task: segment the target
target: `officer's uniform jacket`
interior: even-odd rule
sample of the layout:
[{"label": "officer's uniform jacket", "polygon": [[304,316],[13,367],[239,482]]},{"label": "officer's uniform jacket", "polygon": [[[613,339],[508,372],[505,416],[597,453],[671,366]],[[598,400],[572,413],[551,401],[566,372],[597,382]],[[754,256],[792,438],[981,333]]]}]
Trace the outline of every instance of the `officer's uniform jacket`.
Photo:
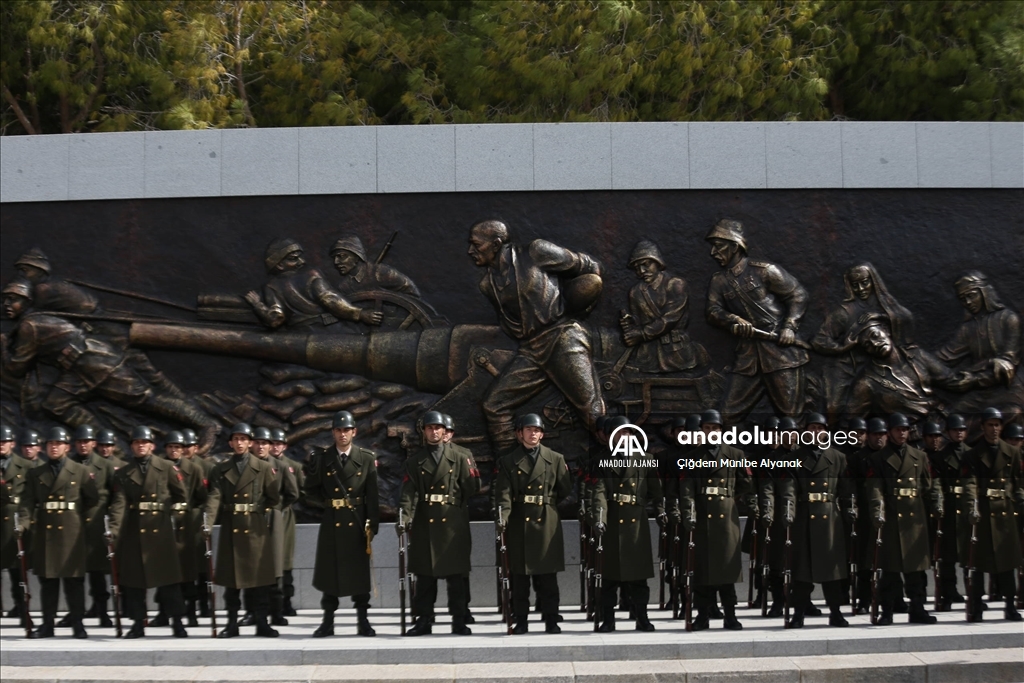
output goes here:
[{"label": "officer's uniform jacket", "polygon": [[[871,524],[877,518],[880,511],[884,509],[883,543],[879,555],[880,568],[892,572],[908,572],[925,571],[930,567],[931,557],[927,528],[929,512],[942,508],[942,490],[932,478],[930,464],[924,452],[905,444],[899,449],[888,443],[868,460],[866,476],[867,494]],[[874,553],[873,543],[866,543]],[[872,532],[871,539],[875,538],[878,532]]]},{"label": "officer's uniform jacket", "polygon": [[74,461],[85,466],[95,480],[99,497],[97,505],[88,512],[86,534],[87,554],[86,567],[87,571],[111,572],[104,535],[105,530],[104,517],[108,511],[108,506],[113,498],[115,465],[93,451],[84,459],[79,459],[77,455],[69,455]]},{"label": "officer's uniform jacket", "polygon": [[288,486],[294,486],[294,494],[285,495],[290,488],[282,488],[282,515],[284,535],[283,558],[282,569],[288,571],[294,569],[294,559],[296,536],[296,518],[293,504],[300,499],[304,487],[305,477],[302,467],[286,455],[277,460],[277,465],[282,471],[286,471],[286,476],[295,480]]},{"label": "officer's uniform jacket", "polygon": [[793,451],[793,457],[801,460],[801,466],[792,471],[793,475],[785,484],[792,487],[796,503],[795,518],[791,532],[793,556],[792,565],[794,579],[802,582],[821,583],[843,579],[848,577],[846,538],[846,526],[843,521],[844,501],[848,504],[849,494],[848,481],[844,475],[847,469],[846,458],[837,448],[818,450],[807,445]]},{"label": "officer's uniform jacket", "polygon": [[86,468],[66,458],[56,479],[49,464],[29,469],[19,505],[19,522],[22,529],[34,528],[31,547],[31,568],[39,578],[67,578],[84,576],[86,569],[86,515],[100,501],[95,482]]},{"label": "officer's uniform jacket", "polygon": [[[955,563],[960,555],[958,547],[966,547],[969,533],[969,524],[964,521],[966,510],[963,505],[964,490],[961,478],[963,457],[971,449],[964,443],[958,444],[950,443],[938,452],[929,454],[933,476],[943,492],[944,512],[942,519],[943,538],[940,550],[942,560]],[[936,527],[934,514],[929,519],[930,542],[934,548]]]},{"label": "officer's uniform jacket", "polygon": [[557,504],[571,493],[572,483],[563,455],[539,444],[536,460],[532,460],[522,445],[499,459],[497,477],[495,481],[498,514],[506,523],[506,545],[508,549],[510,572],[519,575],[549,574],[564,571],[564,552],[563,537]]},{"label": "officer's uniform jacket", "polygon": [[[720,585],[742,581],[739,517],[736,500],[746,495],[750,489],[750,479],[745,469],[737,467],[716,467],[684,471],[680,483],[680,498],[681,514],[684,525],[688,524],[691,501],[696,507],[695,541],[696,545],[694,575],[696,585]],[[728,445],[714,446],[704,445],[696,448],[689,454],[689,458],[719,461],[719,459],[741,459],[744,455],[741,450]]]},{"label": "officer's uniform jacket", "polygon": [[[482,487],[479,469],[471,450],[467,448],[450,441],[447,444],[454,449],[458,457],[468,459],[471,473],[477,480],[477,494]],[[472,537],[470,525],[470,504],[471,496],[465,496],[463,505],[466,513],[466,525],[465,530],[469,537],[469,542],[470,552],[472,549]],[[492,492],[492,505],[494,495]]]},{"label": "officer's uniform jacket", "polygon": [[599,468],[593,490],[591,518],[593,523],[603,522],[607,525],[603,538],[603,575],[611,581],[636,581],[654,577],[652,549],[647,508],[649,503],[653,505],[657,516],[665,512],[662,483],[657,468],[632,466]]},{"label": "officer's uniform jacket", "polygon": [[[17,557],[17,541],[15,533],[14,518],[16,512],[20,515],[19,509],[29,473],[35,467],[33,463],[13,453],[7,468],[0,477],[0,514],[2,518],[0,525],[0,570],[19,566],[19,561]],[[23,537],[23,545],[28,550],[28,536]]]},{"label": "officer's uniform jacket", "polygon": [[1024,484],[1021,467],[1021,451],[1002,440],[997,441],[997,448],[992,449],[983,438],[978,445],[964,455],[962,467],[963,502],[965,510],[971,510],[976,500],[981,519],[977,525],[977,543],[974,554],[975,567],[982,572],[998,573],[1011,570],[1021,565],[1021,549],[1016,520],[1024,505]]},{"label": "officer's uniform jacket", "polygon": [[[275,574],[278,578],[283,575],[286,561],[285,557],[287,542],[287,524],[285,518],[285,511],[292,511],[292,505],[299,499],[299,492],[297,482],[293,471],[289,471],[287,464],[273,456],[268,456],[265,462],[271,465],[277,477],[281,496],[280,503],[270,511],[272,529],[274,541],[275,563]],[[292,550],[294,550],[294,536],[292,542]]]},{"label": "officer's uniform jacket", "polygon": [[145,476],[137,459],[115,472],[114,497],[109,509],[120,582],[127,587],[152,588],[182,582],[181,566],[173,520],[187,500],[182,474],[171,462],[152,454]]},{"label": "officer's uniform jacket", "polygon": [[309,457],[303,491],[306,504],[325,510],[319,528],[313,582],[314,587],[325,594],[338,597],[364,594],[371,592],[370,557],[367,553],[366,523],[375,536],[379,525],[379,493],[376,457],[373,451],[353,445],[346,463],[341,465],[337,448],[333,445],[325,449],[315,448]]},{"label": "officer's uniform jacket", "polygon": [[207,506],[207,512],[211,519],[219,509],[221,529],[217,546],[216,583],[225,587],[242,589],[269,586],[275,584],[275,556],[270,521],[270,511],[280,503],[279,481],[272,465],[250,454],[240,474],[234,458],[217,464],[210,473]]},{"label": "officer's uniform jacket", "polygon": [[416,574],[439,577],[470,573],[470,547],[465,500],[479,492],[479,475],[468,458],[459,454],[450,444],[443,444],[439,462],[435,463],[430,447],[423,447],[406,460],[400,503],[406,522],[411,524],[409,570]]},{"label": "officer's uniform jacket", "polygon": [[[175,463],[182,476],[182,482],[186,495],[186,501],[174,506],[174,516],[183,582],[195,582],[199,574],[207,572],[207,562],[205,558],[205,539],[202,531],[204,514],[208,497],[207,480],[202,467],[193,460],[183,457]],[[208,517],[208,523],[212,526],[214,520]]]},{"label": "officer's uniform jacket", "polygon": [[691,341],[687,331],[689,319],[688,304],[688,287],[685,280],[662,270],[652,283],[640,282],[633,286],[629,293],[630,310],[642,332],[643,340],[636,348],[635,363],[645,370],[651,372],[672,372],[692,369],[708,357],[703,348]]}]

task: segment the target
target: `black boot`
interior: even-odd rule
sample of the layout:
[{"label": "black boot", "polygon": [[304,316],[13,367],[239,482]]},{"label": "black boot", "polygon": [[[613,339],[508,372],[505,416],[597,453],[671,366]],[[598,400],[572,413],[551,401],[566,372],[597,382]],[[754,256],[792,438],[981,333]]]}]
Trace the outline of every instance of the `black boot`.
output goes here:
[{"label": "black boot", "polygon": [[131,639],[145,637],[145,624],[144,620],[136,620],[129,631],[125,634],[124,638]]},{"label": "black boot", "polygon": [[335,612],[332,610],[324,610],[322,622],[320,626],[313,632],[312,637],[317,638],[321,638],[335,635],[334,625],[335,617]]},{"label": "black boot", "polygon": [[66,613],[61,619],[56,622],[55,626],[62,628],[71,627],[72,621],[70,613]]},{"label": "black boot", "polygon": [[605,609],[601,611],[604,618],[597,631],[602,633],[613,632],[616,630],[616,617],[614,609]]},{"label": "black boot", "polygon": [[411,637],[426,635],[432,634],[432,623],[431,616],[422,616],[417,618],[415,624],[407,631],[405,635]]},{"label": "black boot", "polygon": [[264,612],[254,612],[254,621],[256,628],[255,635],[259,637],[274,638],[279,637],[279,633],[276,629],[271,628],[267,621],[267,614]]},{"label": "black boot", "polygon": [[823,613],[822,610],[815,605],[809,599],[803,611],[804,615],[813,617],[822,616]]},{"label": "black boot", "polygon": [[210,614],[208,596],[205,592],[202,592],[198,601],[198,617],[208,618]]},{"label": "black boot", "polygon": [[528,617],[524,616],[516,617],[514,626],[512,632],[513,635],[520,635],[528,633]]},{"label": "black boot", "polygon": [[468,607],[466,613],[464,620],[466,624],[475,624],[476,622],[475,618],[472,614]]},{"label": "black boot", "polygon": [[292,605],[290,597],[285,597],[283,601],[283,608],[282,612],[284,616],[297,616],[297,612]]},{"label": "black boot", "polygon": [[711,607],[709,611],[709,615],[711,619],[720,619],[724,618],[724,613],[719,607],[716,600],[716,602],[712,603]]},{"label": "black boot", "polygon": [[471,629],[466,624],[463,615],[453,615],[453,619],[451,629],[451,634],[467,636],[472,634]]},{"label": "black boot", "polygon": [[54,630],[55,626],[53,617],[48,618],[44,617],[42,624],[31,632],[30,638],[49,638],[54,637]]},{"label": "black boot", "polygon": [[1022,617],[1015,607],[1013,598],[1006,599],[1004,611],[1004,618],[1009,621],[1018,622],[1022,621]]},{"label": "black boot", "polygon": [[238,626],[249,626],[255,624],[255,619],[254,615],[252,611],[246,611],[243,615],[242,619],[239,622]]},{"label": "black boot", "polygon": [[225,627],[217,635],[218,638],[228,638],[237,637],[240,635],[239,628],[237,611],[232,611],[228,610],[228,621]]},{"label": "black boot", "polygon": [[647,613],[646,606],[636,609],[637,614],[635,622],[635,630],[645,632],[651,632],[655,631],[655,626],[650,621]]},{"label": "black boot", "polygon": [[97,614],[98,623],[99,627],[104,628],[110,628],[114,627],[114,624],[110,617],[105,609]]},{"label": "black boot", "polygon": [[373,637],[377,634],[370,624],[367,617],[368,607],[362,606],[357,608],[357,634],[366,637]]},{"label": "black boot", "polygon": [[81,618],[77,618],[72,620],[71,626],[73,631],[73,637],[76,639],[87,639],[88,635],[85,629]]},{"label": "black boot", "polygon": [[173,617],[171,622],[173,636],[176,638],[184,638],[189,636],[182,622],[182,617]]},{"label": "black boot", "polygon": [[700,631],[708,629],[710,625],[710,620],[708,610],[703,607],[698,607],[697,617],[692,622],[692,631]]},{"label": "black boot", "polygon": [[148,624],[151,627],[165,627],[170,625],[170,620],[167,614],[161,610],[154,619],[150,620]]},{"label": "black boot", "polygon": [[[83,614],[84,618],[93,618],[98,616],[99,608],[98,602],[94,601],[88,610]],[[103,610],[105,612],[105,604]]]},{"label": "black boot", "polygon": [[549,615],[544,617],[545,625],[545,632],[549,634],[558,634],[562,631],[558,623],[558,615]]},{"label": "black boot", "polygon": [[186,609],[187,625],[190,627],[199,627],[196,611],[196,600],[189,600],[186,605]]},{"label": "black boot", "polygon": [[724,619],[723,628],[730,630],[742,630],[742,625],[735,616],[735,605],[723,605]]},{"label": "black boot", "polygon": [[893,621],[893,616],[894,610],[891,604],[882,605],[881,613],[875,625],[884,626],[892,625]]},{"label": "black boot", "polygon": [[6,618],[16,618],[20,619],[22,614],[22,604],[19,600],[6,614]]},{"label": "black boot", "polygon": [[799,607],[795,607],[789,622],[785,626],[785,628],[794,629],[803,628],[804,624],[805,608]]},{"label": "black boot", "polygon": [[958,592],[955,588],[949,595],[948,601],[953,604],[961,604],[965,602],[965,597]]},{"label": "black boot", "polygon": [[908,613],[908,605],[904,599],[900,598],[901,599],[896,600],[893,606],[893,612],[901,614],[904,613]]},{"label": "black boot", "polygon": [[830,608],[829,625],[835,627],[848,627],[849,623],[845,618],[842,613],[841,607],[838,606]]},{"label": "black boot", "polygon": [[937,623],[937,618],[927,612],[924,607],[923,601],[913,600],[910,605],[909,612],[908,623],[919,624],[933,624]]}]

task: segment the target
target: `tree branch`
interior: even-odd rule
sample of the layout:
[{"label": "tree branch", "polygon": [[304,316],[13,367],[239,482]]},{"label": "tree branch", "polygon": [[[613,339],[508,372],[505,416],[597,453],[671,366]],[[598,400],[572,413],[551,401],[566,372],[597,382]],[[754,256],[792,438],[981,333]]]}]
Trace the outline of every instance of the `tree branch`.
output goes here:
[{"label": "tree branch", "polygon": [[36,130],[23,111],[15,98],[6,85],[2,85],[2,93],[4,98],[13,109],[19,121],[25,129],[27,134],[37,134]]}]

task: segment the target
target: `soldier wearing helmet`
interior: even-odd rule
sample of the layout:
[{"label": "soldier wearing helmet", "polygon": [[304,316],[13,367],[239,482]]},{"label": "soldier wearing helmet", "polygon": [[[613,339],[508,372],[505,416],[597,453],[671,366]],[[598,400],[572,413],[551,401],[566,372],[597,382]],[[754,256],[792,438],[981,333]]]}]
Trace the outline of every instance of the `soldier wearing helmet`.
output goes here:
[{"label": "soldier wearing helmet", "polygon": [[[944,431],[947,443],[937,452],[928,454],[933,473],[942,491],[944,502],[944,515],[942,519],[943,539],[939,550],[942,604],[937,609],[947,611],[953,603],[964,603],[964,597],[958,592],[956,572],[960,544],[966,548],[968,527],[964,522],[963,487],[960,480],[963,458],[970,449],[966,442],[968,431],[966,419],[957,413],[947,417]],[[930,519],[931,541],[934,547],[935,523]]]},{"label": "soldier wearing helmet", "polygon": [[262,324],[271,329],[286,327],[321,327],[343,320],[371,325],[380,325],[382,313],[362,310],[348,301],[330,285],[317,269],[307,268],[301,245],[292,238],[274,239],[268,246],[265,255],[265,266],[270,278],[264,287],[262,296],[254,290],[247,293],[244,297]]},{"label": "soldier wearing helmet", "polygon": [[724,417],[727,424],[739,422],[750,413],[763,396],[767,396],[777,414],[795,417],[801,413],[804,405],[805,374],[803,368],[809,361],[807,352],[795,344],[796,334],[807,307],[808,293],[794,277],[776,264],[747,258],[747,245],[742,224],[734,220],[725,219],[718,222],[705,238],[711,245],[711,256],[722,269],[713,275],[709,284],[706,314],[707,322],[738,337],[735,362],[724,402]]},{"label": "soldier wearing helmet", "polygon": [[[9,618],[21,618],[24,598],[21,586],[21,569],[17,554],[17,546],[14,523],[14,514],[18,511],[29,472],[36,464],[16,454],[15,449],[16,443],[14,429],[4,424],[0,429],[0,515],[3,519],[0,523],[0,570],[7,569],[10,581],[10,592],[14,606],[5,614]],[[24,540],[26,548],[30,546],[27,536]]]},{"label": "soldier wearing helmet", "polygon": [[666,265],[658,247],[653,241],[643,239],[635,245],[629,260],[629,266],[635,273],[640,282],[632,287],[629,293],[629,314],[620,317],[624,343],[635,350],[631,362],[645,372],[675,372],[692,370],[697,367],[707,365],[710,359],[703,347],[690,339],[687,331],[689,320],[689,288],[685,280],[666,271]]},{"label": "soldier wearing helmet", "polygon": [[21,276],[33,285],[34,295],[34,308],[41,311],[87,314],[100,312],[100,307],[97,298],[79,286],[66,281],[52,278],[50,260],[40,248],[31,248],[15,261],[15,266]]},{"label": "soldier wearing helmet", "polygon": [[[444,443],[448,444],[458,452],[460,456],[469,460],[471,469],[479,475],[479,469],[471,450],[454,442],[455,428],[455,422],[452,416],[446,413],[442,413],[445,428]],[[464,578],[466,597],[466,604],[465,623],[470,624],[476,623],[474,618],[468,605],[471,601],[471,583],[468,573]],[[467,531],[470,535],[470,550],[472,547],[472,537],[469,526],[470,519],[469,496],[465,500]]]},{"label": "soldier wearing helmet", "polygon": [[347,295],[364,290],[385,290],[398,292],[420,299],[420,293],[414,282],[408,277],[396,269],[386,264],[368,261],[362,242],[357,236],[347,235],[338,239],[331,248],[330,254],[335,267],[342,278],[338,291]]},{"label": "soldier wearing helmet", "polygon": [[118,445],[116,437],[113,431],[104,429],[97,433],[96,444],[97,442],[96,450],[99,455],[111,462],[115,469],[116,469],[128,463],[122,458],[123,454]]},{"label": "soldier wearing helmet", "polygon": [[[296,518],[293,504],[282,505],[284,538],[283,559],[283,573],[281,578],[282,602],[281,614],[285,617],[297,615],[291,601],[295,593],[293,572],[296,534]],[[300,500],[305,483],[305,475],[302,467],[285,454],[288,446],[285,430],[276,428],[271,430],[271,456],[277,459],[277,467],[282,471],[287,470],[287,476],[294,477],[297,497]]]},{"label": "soldier wearing helmet", "polygon": [[43,449],[42,439],[38,431],[28,429],[23,432],[19,445],[21,457],[29,462],[34,466],[45,464],[45,458],[38,457]]},{"label": "soldier wearing helmet", "polygon": [[70,447],[70,436],[62,426],[50,430],[46,438],[46,462],[28,471],[19,509],[20,532],[34,527],[30,566],[41,584],[42,623],[30,636],[36,638],[53,637],[60,589],[62,583],[70,617],[69,621],[74,638],[87,638],[82,622],[85,609],[84,580],[86,569],[86,519],[99,501],[99,495],[95,483],[85,467],[67,458]]}]

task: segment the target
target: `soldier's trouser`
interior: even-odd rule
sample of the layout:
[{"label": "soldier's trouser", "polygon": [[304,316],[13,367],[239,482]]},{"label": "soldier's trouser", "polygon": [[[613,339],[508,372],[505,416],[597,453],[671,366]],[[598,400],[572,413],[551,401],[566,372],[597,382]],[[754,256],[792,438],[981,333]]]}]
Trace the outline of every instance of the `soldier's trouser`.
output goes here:
[{"label": "soldier's trouser", "polygon": [[208,589],[206,584],[208,577],[207,573],[201,573],[197,575],[197,579],[195,583],[196,589],[197,602],[202,606],[208,606]]},{"label": "soldier's trouser", "polygon": [[[184,600],[189,601],[193,601],[197,600],[200,594],[200,584],[197,582],[190,581],[179,584],[181,588],[181,592]],[[205,585],[203,585],[201,590],[205,592],[206,588]]]},{"label": "soldier's trouser", "polygon": [[10,594],[16,606],[22,604],[24,597],[24,592],[20,584],[21,580],[21,571],[20,566],[14,566],[7,569],[10,581]]},{"label": "soldier's trouser", "polygon": [[871,587],[872,573],[871,569],[861,569],[857,571],[858,581],[858,592],[857,599],[859,604],[867,607],[870,603],[872,599],[872,589]]},{"label": "soldier's trouser", "polygon": [[941,593],[943,600],[949,600],[958,590],[956,571],[956,561],[940,560],[940,580],[942,587]]},{"label": "soldier's trouser", "polygon": [[[322,609],[326,612],[334,612],[339,608],[340,600],[338,596],[329,595],[325,593],[322,596],[320,604]],[[357,610],[362,609],[368,609],[370,605],[370,593],[351,595],[352,604]]]},{"label": "soldier's trouser", "polygon": [[[466,614],[469,615],[469,603],[471,599],[470,586],[470,582],[469,573],[462,576],[464,584],[464,588],[466,599]],[[450,607],[449,609],[449,614],[453,614]]]},{"label": "soldier's trouser", "polygon": [[58,610],[59,592],[62,581],[69,615],[72,622],[79,621],[83,618],[85,610],[85,577],[55,578],[40,578],[42,611],[44,620],[53,620]]},{"label": "soldier's trouser", "polygon": [[225,608],[228,612],[237,614],[242,605],[242,598],[244,592],[245,608],[255,614],[267,615],[269,608],[270,585],[251,588],[242,589],[234,588],[225,588],[224,593]]},{"label": "soldier's trouser", "polygon": [[460,616],[465,615],[467,608],[467,602],[465,592],[465,585],[461,574],[444,577],[438,577],[417,574],[417,584],[416,593],[413,599],[413,604],[417,617],[434,617],[434,606],[437,596],[437,583],[439,578],[445,578],[448,598],[448,610],[454,616]]},{"label": "soldier's trouser", "polygon": [[281,578],[282,592],[284,599],[291,599],[295,594],[293,570],[285,569]]},{"label": "soldier's trouser", "polygon": [[531,580],[536,596],[536,606],[545,618],[557,616],[559,610],[560,596],[556,573],[531,575],[513,574],[510,577],[513,613],[518,618],[526,618],[530,610],[530,592]]},{"label": "soldier's trouser", "polygon": [[650,590],[646,580],[630,581],[619,581],[605,580],[601,594],[602,611],[606,614],[616,606],[616,596],[621,592],[623,598],[629,598],[632,609],[639,610],[636,614],[646,613],[648,603],[650,595]]},{"label": "soldier's trouser", "polygon": [[89,593],[93,602],[105,606],[110,597],[107,581],[107,574],[102,571],[87,571],[89,586]]},{"label": "soldier's trouser", "polygon": [[803,412],[805,379],[803,367],[798,367],[767,373],[760,373],[750,376],[731,373],[729,385],[723,404],[722,417],[728,426],[742,421],[756,406],[759,401],[767,394],[770,402],[780,416],[798,417]]},{"label": "soldier's trouser", "polygon": [[[831,608],[839,607],[842,603],[844,594],[843,585],[843,579],[821,583],[822,589],[827,605]],[[792,604],[798,606],[803,607],[810,604],[814,585],[812,582],[794,581],[792,589]]]},{"label": "soldier's trouser", "polygon": [[[155,588],[155,601],[160,607],[160,611],[170,617],[182,617],[185,613],[185,606],[180,584],[171,584]],[[141,621],[147,618],[147,610],[146,597],[147,589],[138,587],[123,586],[122,591],[124,606],[124,616],[135,621]]]},{"label": "soldier's trouser", "polygon": [[735,589],[735,584],[729,583],[728,584],[695,586],[694,591],[694,601],[699,610],[709,610],[713,608],[716,602],[716,594],[720,599],[723,607],[734,607],[737,603],[737,597]]},{"label": "soldier's trouser", "polygon": [[927,596],[926,588],[927,584],[925,571],[911,572],[906,572],[901,575],[899,572],[882,571],[880,589],[880,600],[882,605],[891,606],[903,597],[903,592],[912,603],[917,602],[923,603]]},{"label": "soldier's trouser", "polygon": [[[1001,597],[1005,600],[1012,600],[1016,593],[1014,570],[1012,569],[1001,573],[991,574],[994,580],[995,585],[988,588],[995,588],[995,592],[986,590],[982,580],[975,581],[972,587],[973,597],[975,604],[980,603],[982,594],[988,594],[990,599]],[[979,572],[975,576],[982,576]]]},{"label": "soldier's trouser", "polygon": [[269,588],[269,603],[268,607],[270,614],[277,616],[281,616],[283,609],[284,594],[282,588],[282,580],[280,576]]}]

